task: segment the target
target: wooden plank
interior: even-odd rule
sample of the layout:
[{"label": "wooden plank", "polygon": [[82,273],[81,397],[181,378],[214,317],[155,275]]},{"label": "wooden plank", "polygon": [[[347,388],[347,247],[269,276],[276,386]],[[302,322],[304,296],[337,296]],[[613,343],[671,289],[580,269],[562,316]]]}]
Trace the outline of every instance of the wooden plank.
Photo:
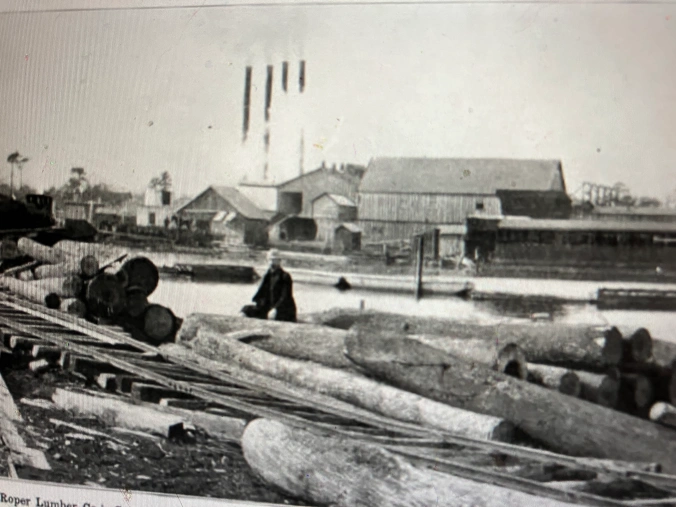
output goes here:
[{"label": "wooden plank", "polygon": [[11,458],[13,463],[26,465],[35,468],[43,470],[52,470],[43,453],[37,450],[29,448],[19,433],[16,426],[25,424],[23,419],[1,375],[0,378],[0,432],[3,441],[12,454]]}]

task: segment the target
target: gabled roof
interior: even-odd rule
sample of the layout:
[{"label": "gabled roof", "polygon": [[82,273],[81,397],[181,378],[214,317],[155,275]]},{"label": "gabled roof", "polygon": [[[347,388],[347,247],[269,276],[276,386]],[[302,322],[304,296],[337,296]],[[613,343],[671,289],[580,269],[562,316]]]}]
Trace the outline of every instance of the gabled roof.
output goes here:
[{"label": "gabled roof", "polygon": [[177,210],[177,212],[181,211],[186,207],[201,197],[209,191],[213,191],[225,200],[241,215],[247,218],[257,220],[268,220],[273,215],[259,208],[243,194],[233,187],[221,186],[214,186],[212,185],[204,191]]},{"label": "gabled roof", "polygon": [[565,191],[561,162],[554,160],[477,159],[433,158],[376,158],[371,160],[360,186],[360,192],[369,193],[405,193],[490,195],[501,189],[548,191]]},{"label": "gabled roof", "polygon": [[358,180],[358,176],[350,174],[346,172],[327,167],[321,167],[299,175],[292,178],[276,185],[277,189],[286,186],[291,183],[296,181],[316,174],[322,172],[326,174],[334,175],[339,177],[347,181]]},{"label": "gabled roof", "polygon": [[354,233],[358,233],[362,232],[362,231],[360,227],[353,223],[346,222],[341,224],[337,227],[337,229],[344,228],[350,232]]},{"label": "gabled roof", "polygon": [[356,207],[356,204],[350,199],[345,196],[336,194],[327,193],[323,193],[315,198],[312,202],[314,202],[323,197],[326,196],[336,203],[337,205],[341,206],[352,207]]}]

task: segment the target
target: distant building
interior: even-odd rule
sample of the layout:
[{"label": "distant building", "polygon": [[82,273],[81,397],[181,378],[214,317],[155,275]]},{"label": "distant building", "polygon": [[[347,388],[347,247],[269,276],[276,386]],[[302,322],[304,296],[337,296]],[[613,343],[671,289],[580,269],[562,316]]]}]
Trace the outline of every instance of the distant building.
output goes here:
[{"label": "distant building", "polygon": [[325,242],[327,246],[332,247],[334,242],[337,228],[344,223],[355,222],[357,219],[357,208],[355,202],[344,196],[328,193],[324,193],[313,200],[311,204],[312,209],[311,214],[317,228],[316,240]]},{"label": "distant building", "polygon": [[[569,214],[570,202],[565,196],[566,192],[561,163],[557,161],[490,159],[408,158],[376,158],[371,161],[361,182],[357,199],[359,223],[366,241],[380,241],[396,239],[407,239],[435,228],[464,225],[468,216],[503,215],[502,197],[507,208],[522,213],[550,216]],[[451,229],[445,227],[446,242],[459,245],[462,239],[460,228]],[[457,250],[449,244],[446,249]]]},{"label": "distant building", "polygon": [[267,228],[273,213],[261,209],[236,188],[221,186],[211,186],[175,211],[181,222],[193,223],[196,230],[201,230],[223,238],[225,243],[236,244],[244,244],[254,246],[266,246],[268,239]]},{"label": "distant building", "polygon": [[137,207],[136,214],[136,225],[143,227],[163,227],[166,219],[170,219],[173,214],[174,210],[172,206],[172,197],[171,192],[164,190],[148,187],[145,192],[143,205]]}]

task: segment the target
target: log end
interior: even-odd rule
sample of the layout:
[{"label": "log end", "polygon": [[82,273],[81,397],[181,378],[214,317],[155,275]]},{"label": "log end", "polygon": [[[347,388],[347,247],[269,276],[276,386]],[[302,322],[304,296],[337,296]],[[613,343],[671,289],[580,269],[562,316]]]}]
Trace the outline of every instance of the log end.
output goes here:
[{"label": "log end", "polygon": [[613,326],[604,330],[604,343],[602,353],[602,355],[607,365],[616,366],[620,364],[623,358],[624,348],[624,341],[621,333],[617,327]]},{"label": "log end", "polygon": [[94,277],[98,273],[99,269],[99,263],[96,257],[92,255],[85,255],[80,262],[80,268],[82,275],[88,278]]},{"label": "log end", "polygon": [[632,358],[634,362],[641,363],[647,361],[652,357],[652,338],[648,330],[644,328],[638,328],[628,339]]},{"label": "log end", "polygon": [[498,356],[496,364],[496,370],[507,375],[524,380],[528,377],[528,367],[525,353],[523,351],[519,346],[513,343],[509,343],[502,348],[498,353]]},{"label": "log end", "polygon": [[649,414],[649,418],[653,421],[659,421],[667,414],[671,413],[671,408],[668,403],[662,402],[656,402],[651,408]]},{"label": "log end", "polygon": [[49,293],[45,298],[45,304],[47,308],[54,309],[59,309],[61,304],[61,299],[58,295],[54,293]]},{"label": "log end", "polygon": [[597,391],[596,402],[600,405],[610,408],[614,408],[618,405],[619,389],[619,383],[618,379],[611,376],[606,376],[602,381]]},{"label": "log end", "polygon": [[578,375],[573,372],[568,371],[561,377],[559,387],[559,391],[560,393],[575,397],[579,397],[581,390],[581,384]]},{"label": "log end", "polygon": [[163,306],[154,304],[147,307],[144,313],[144,333],[155,343],[164,343],[173,340],[176,331],[177,323],[174,314],[167,308]]}]

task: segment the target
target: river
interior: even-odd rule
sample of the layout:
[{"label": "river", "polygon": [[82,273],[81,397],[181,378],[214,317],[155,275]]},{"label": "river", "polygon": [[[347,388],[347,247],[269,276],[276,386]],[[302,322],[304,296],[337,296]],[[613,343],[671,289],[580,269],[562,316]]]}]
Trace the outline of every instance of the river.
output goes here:
[{"label": "river", "polygon": [[[300,284],[294,284],[294,292],[299,314],[321,311],[334,307],[349,308],[358,308],[363,300],[365,308],[409,315],[438,317],[492,324],[529,317],[532,313],[549,313],[555,321],[572,323],[604,324],[637,328],[646,327],[654,337],[676,342],[676,312],[648,311],[600,311],[592,304],[564,304],[553,302],[526,303],[517,299],[502,301],[474,301],[451,297],[430,297],[415,301],[414,296],[357,291],[341,292],[331,287]],[[170,307],[178,317],[184,317],[193,312],[213,313],[237,315],[243,305],[248,304],[256,290],[256,284],[199,283],[170,279],[162,279],[151,297],[152,301]],[[568,289],[575,290],[579,282],[548,280],[548,284],[559,285],[562,292]],[[530,281],[524,280],[526,286]]]}]

